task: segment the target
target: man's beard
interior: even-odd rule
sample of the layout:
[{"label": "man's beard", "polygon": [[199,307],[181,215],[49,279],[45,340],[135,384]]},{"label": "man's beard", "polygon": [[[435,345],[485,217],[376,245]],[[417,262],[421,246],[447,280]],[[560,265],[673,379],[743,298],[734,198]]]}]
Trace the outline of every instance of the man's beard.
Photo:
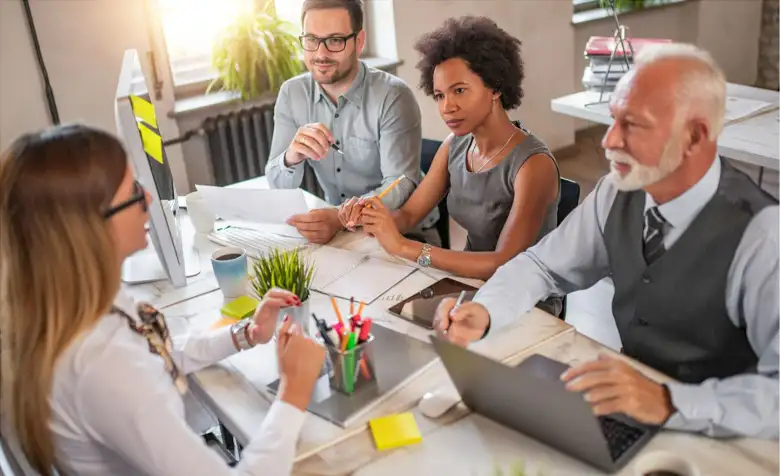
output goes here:
[{"label": "man's beard", "polygon": [[[639,190],[662,180],[678,169],[682,162],[682,146],[679,134],[675,134],[667,143],[657,167],[652,167],[640,164],[631,155],[618,150],[605,150],[605,156],[610,162],[611,170],[610,175],[620,191],[630,191]],[[623,177],[614,167],[615,162],[630,165],[630,171]]]},{"label": "man's beard", "polygon": [[[343,80],[348,77],[356,66],[355,53],[354,53],[341,64],[349,65],[344,70],[340,70],[337,62],[321,61],[314,60],[312,63],[313,70],[312,72],[315,79],[318,83],[325,85],[335,84]],[[328,75],[323,75],[316,71],[318,65],[336,65],[332,73]]]}]

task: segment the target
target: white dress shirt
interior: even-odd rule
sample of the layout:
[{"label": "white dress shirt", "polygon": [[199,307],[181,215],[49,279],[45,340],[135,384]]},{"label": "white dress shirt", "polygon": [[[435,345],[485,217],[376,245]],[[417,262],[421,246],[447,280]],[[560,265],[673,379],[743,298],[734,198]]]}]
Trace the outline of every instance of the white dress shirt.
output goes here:
[{"label": "white dress shirt", "polygon": [[[130,329],[125,318],[111,314],[103,316],[93,329],[73,342],[56,362],[51,397],[52,414],[50,422],[58,467],[69,475],[148,475],[152,476],[233,475],[290,475],[297,441],[306,413],[278,400],[273,404],[265,420],[243,452],[241,460],[235,468],[230,468],[186,423],[182,397],[165,368],[161,357],[150,352],[147,340]],[[182,341],[174,340],[173,358],[182,373],[191,373],[236,353],[229,327],[212,332],[188,337]],[[120,292],[114,304],[135,319],[139,319],[134,302]]]},{"label": "white dress shirt", "polygon": [[[734,325],[745,329],[749,343],[758,357],[757,373],[738,375],[722,379],[711,378],[699,384],[672,383],[668,385],[673,403],[677,411],[667,422],[667,428],[701,432],[714,436],[729,436],[737,434],[767,438],[779,438],[778,411],[780,396],[778,389],[780,298],[778,288],[779,242],[779,208],[774,205],[765,208],[754,216],[747,226],[729,269],[725,299],[728,316]],[[491,323],[489,334],[510,323],[529,310],[539,301],[553,295],[561,295],[588,288],[609,275],[609,262],[603,234],[607,218],[618,190],[608,175],[598,183],[595,189],[567,219],[539,243],[501,267],[476,295],[474,300],[484,305],[490,313]],[[721,162],[716,159],[704,177],[693,187],[674,200],[659,206],[659,211],[670,224],[663,239],[666,250],[672,246],[716,192],[721,177]],[[646,195],[646,209],[656,205],[651,196]]]}]

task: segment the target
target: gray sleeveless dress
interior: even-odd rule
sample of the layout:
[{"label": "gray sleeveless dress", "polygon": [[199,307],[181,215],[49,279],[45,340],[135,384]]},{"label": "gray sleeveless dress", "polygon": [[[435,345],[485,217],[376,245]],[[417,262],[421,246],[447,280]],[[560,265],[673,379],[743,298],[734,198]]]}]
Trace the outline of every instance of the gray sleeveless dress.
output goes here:
[{"label": "gray sleeveless dress", "polygon": [[[552,154],[544,143],[524,128],[518,121],[516,125],[528,136],[512,150],[497,166],[479,173],[470,172],[466,166],[467,154],[473,143],[473,136],[469,134],[461,137],[453,137],[449,146],[448,168],[450,180],[450,187],[447,202],[449,213],[455,221],[468,231],[465,251],[495,251],[498,239],[511,210],[514,197],[514,181],[520,168],[529,157],[538,154],[547,154],[559,168]],[[546,234],[557,226],[557,210],[560,194],[560,187],[555,202],[548,207],[544,221],[534,243],[538,242]]]}]

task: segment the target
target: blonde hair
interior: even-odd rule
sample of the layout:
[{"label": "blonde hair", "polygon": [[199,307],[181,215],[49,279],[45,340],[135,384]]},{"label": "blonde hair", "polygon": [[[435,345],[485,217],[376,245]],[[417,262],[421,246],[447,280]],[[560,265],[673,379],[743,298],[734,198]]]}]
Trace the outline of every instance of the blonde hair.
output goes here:
[{"label": "blonde hair", "polygon": [[705,50],[693,45],[680,43],[654,45],[644,49],[637,55],[636,62],[637,67],[651,64],[664,60],[681,60],[690,62],[691,66],[686,67],[681,74],[681,82],[677,85],[678,107],[677,116],[681,121],[686,113],[694,112],[702,115],[710,122],[709,139],[716,140],[723,130],[725,117],[726,87],[726,81],[724,73],[709,53]]},{"label": "blonde hair", "polygon": [[50,475],[56,463],[49,423],[51,412],[49,400],[56,361],[69,344],[81,333],[91,328],[110,307],[119,288],[120,274],[118,255],[103,213],[109,206],[126,172],[127,160],[121,144],[109,134],[80,125],[70,125],[20,137],[0,159],[0,359],[2,363],[0,379],[5,414],[9,415],[11,426],[26,457],[35,470],[44,475]]}]

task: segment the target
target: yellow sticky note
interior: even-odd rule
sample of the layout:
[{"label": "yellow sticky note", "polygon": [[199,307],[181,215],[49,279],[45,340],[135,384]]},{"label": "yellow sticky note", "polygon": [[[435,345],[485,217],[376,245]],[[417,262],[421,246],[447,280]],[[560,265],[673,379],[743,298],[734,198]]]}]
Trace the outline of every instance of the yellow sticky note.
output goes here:
[{"label": "yellow sticky note", "polygon": [[241,319],[249,317],[253,314],[259,303],[257,300],[249,296],[241,296],[224,305],[221,309],[222,315],[236,319]]},{"label": "yellow sticky note", "polygon": [[158,129],[155,110],[153,104],[140,97],[131,94],[130,99],[132,108],[136,117],[141,119],[152,127]]},{"label": "yellow sticky note", "polygon": [[381,451],[419,443],[423,440],[414,417],[410,412],[405,413],[378,418],[369,421],[369,425],[374,438],[377,449]]},{"label": "yellow sticky note", "polygon": [[164,163],[163,158],[163,149],[161,136],[150,129],[145,125],[141,123],[138,123],[138,127],[141,135],[144,151],[155,160],[162,164]]}]

